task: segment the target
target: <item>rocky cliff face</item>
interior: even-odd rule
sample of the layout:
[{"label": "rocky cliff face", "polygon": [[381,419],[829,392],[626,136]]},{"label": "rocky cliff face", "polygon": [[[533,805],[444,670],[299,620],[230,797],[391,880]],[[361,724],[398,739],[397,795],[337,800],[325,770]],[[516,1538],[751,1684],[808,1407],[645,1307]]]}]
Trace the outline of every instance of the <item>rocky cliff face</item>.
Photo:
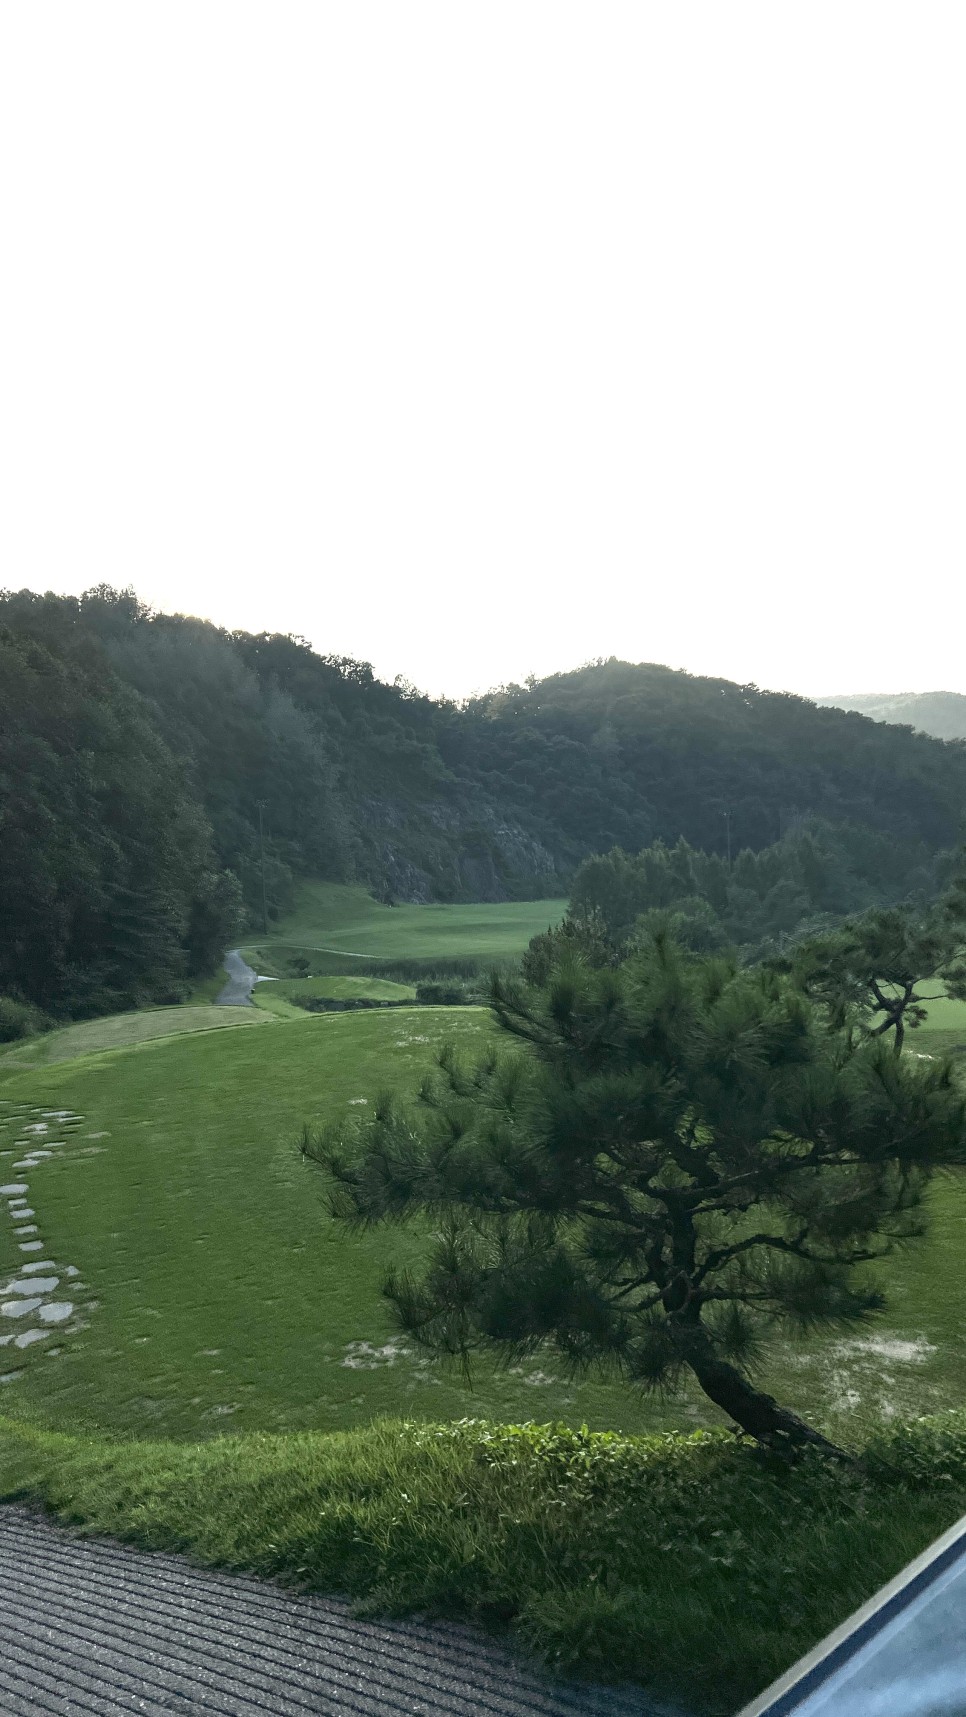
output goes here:
[{"label": "rocky cliff face", "polygon": [[415,903],[443,900],[497,901],[558,893],[565,883],[553,853],[520,825],[507,819],[486,803],[469,806],[436,801],[410,806],[382,798],[365,800],[359,808],[360,835],[367,854],[366,865],[372,885],[387,898]]}]

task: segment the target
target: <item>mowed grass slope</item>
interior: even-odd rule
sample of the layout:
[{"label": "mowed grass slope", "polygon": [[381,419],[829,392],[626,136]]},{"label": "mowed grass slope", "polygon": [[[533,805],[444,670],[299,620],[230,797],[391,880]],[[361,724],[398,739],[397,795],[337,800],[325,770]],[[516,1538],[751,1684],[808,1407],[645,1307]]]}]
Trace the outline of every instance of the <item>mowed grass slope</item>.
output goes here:
[{"label": "mowed grass slope", "polygon": [[[433,1418],[554,1419],[629,1432],[720,1423],[720,1416],[698,1391],[672,1402],[645,1398],[611,1378],[569,1379],[551,1357],[538,1358],[507,1375],[481,1362],[470,1387],[457,1375],[421,1358],[395,1337],[379,1288],[389,1262],[418,1262],[425,1232],[418,1227],[347,1234],[327,1217],[322,1178],[297,1155],[299,1127],[358,1114],[384,1088],[413,1092],[445,1040],[475,1054],[493,1029],[485,1009],[407,1009],[274,1020],[253,1010],[233,1010],[239,1020],[264,1020],[268,1031],[228,1030],[157,1040],[24,1072],[0,1063],[0,1098],[39,1109],[72,1109],[84,1117],[64,1149],[29,1172],[18,1171],[17,1126],[3,1129],[0,1183],[26,1180],[45,1257],[80,1270],[82,1329],[36,1347],[2,1356],[5,1408],[60,1423],[189,1437],[226,1429],[346,1428],[385,1414]],[[958,1405],[966,1398],[966,1281],[960,1268],[966,1220],[966,1181],[959,1176],[936,1184],[930,1236],[879,1267],[891,1295],[887,1314],[863,1330],[775,1346],[762,1377],[771,1390],[848,1441],[885,1420]],[[0,1269],[10,1274],[22,1260],[5,1203],[0,1208]]]},{"label": "mowed grass slope", "polygon": [[[249,936],[242,950],[259,971],[287,970],[284,958],[294,948],[309,956],[327,953],[368,960],[419,960],[430,966],[434,960],[477,959],[481,961],[519,958],[531,938],[562,917],[567,905],[563,900],[460,904],[400,905],[392,908],[374,900],[363,888],[320,882],[305,882],[299,886],[296,908],[264,936]],[[272,955],[276,949],[284,956],[282,964],[273,968]],[[313,961],[315,970],[321,969],[321,962]]]},{"label": "mowed grass slope", "polygon": [[[18,1067],[38,1067],[171,1036],[267,1023],[266,1019],[249,1009],[198,1004],[132,1011],[81,1022],[0,1048],[0,1072]],[[222,988],[225,980],[223,974],[218,988]]]},{"label": "mowed grass slope", "polygon": [[[955,1035],[966,1046],[966,1002],[942,997],[927,1003],[927,1017],[922,1025],[908,1034],[907,1042],[911,1048],[923,1047],[922,1040],[937,1033]],[[923,991],[931,991],[932,986],[922,985]]]},{"label": "mowed grass slope", "polygon": [[[472,1389],[456,1374],[422,1361],[395,1340],[379,1287],[388,1261],[416,1260],[422,1243],[419,1230],[345,1234],[325,1213],[322,1178],[297,1153],[300,1125],[357,1113],[381,1088],[415,1089],[438,1047],[448,1039],[476,1051],[492,1028],[485,1009],[411,1009],[361,1014],[307,1015],[268,1028],[183,1036],[0,1078],[0,1099],[84,1116],[63,1150],[31,1171],[16,1171],[18,1123],[3,1130],[0,1182],[26,1183],[47,1258],[80,1270],[82,1330],[33,1348],[0,1354],[4,1409],[61,1424],[190,1437],[226,1430],[344,1428],[387,1413],[447,1419],[479,1414],[501,1419],[563,1418],[634,1431],[664,1420],[615,1383],[571,1382],[551,1366],[532,1364],[511,1377],[481,1365]],[[0,1207],[0,1268],[8,1277],[22,1260],[4,1200]]]},{"label": "mowed grass slope", "polygon": [[253,991],[255,1008],[282,1018],[304,1018],[305,1008],[299,1004],[304,1000],[324,999],[331,1000],[369,1000],[403,1002],[414,1000],[416,987],[369,975],[364,977],[329,975],[314,977],[271,980],[259,983]]}]

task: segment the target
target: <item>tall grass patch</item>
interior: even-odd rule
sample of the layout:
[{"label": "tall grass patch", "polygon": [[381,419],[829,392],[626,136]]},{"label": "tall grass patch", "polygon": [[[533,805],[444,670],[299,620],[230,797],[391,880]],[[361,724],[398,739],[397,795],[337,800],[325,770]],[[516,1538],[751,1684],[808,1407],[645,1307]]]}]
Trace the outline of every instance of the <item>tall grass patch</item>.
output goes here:
[{"label": "tall grass patch", "polygon": [[0,1494],[40,1503],[66,1522],[153,1548],[183,1550],[201,1562],[245,1569],[309,1590],[347,1594],[376,1614],[418,1610],[511,1626],[555,1668],[637,1681],[702,1713],[727,1714],[789,1665],[947,1527],[966,1506],[966,1415],[901,1428],[868,1448],[864,1464],[850,1469],[809,1457],[790,1467],[720,1432],[629,1438],[554,1425],[382,1423],[357,1432],[328,1435],[228,1437],[203,1445],[75,1439],[0,1420]]}]

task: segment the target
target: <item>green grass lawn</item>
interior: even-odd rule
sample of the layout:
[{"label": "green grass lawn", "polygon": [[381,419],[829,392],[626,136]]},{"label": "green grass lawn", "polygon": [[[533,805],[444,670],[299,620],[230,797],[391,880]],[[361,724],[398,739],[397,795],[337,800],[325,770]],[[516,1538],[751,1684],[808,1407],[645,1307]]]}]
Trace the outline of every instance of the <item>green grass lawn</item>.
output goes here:
[{"label": "green grass lawn", "polygon": [[0,1073],[18,1067],[38,1067],[171,1036],[267,1023],[266,1019],[249,1009],[198,1004],[134,1011],[82,1022],[0,1048]]},{"label": "green grass lawn", "polygon": [[[300,1125],[360,1112],[386,1086],[412,1091],[444,1040],[477,1051],[493,1030],[486,1009],[419,1008],[313,1016],[293,1006],[290,982],[258,986],[292,1017],[251,1009],[164,1009],[90,1022],[14,1047],[0,1058],[0,1186],[28,1189],[0,1197],[0,1281],[9,1285],[27,1265],[48,1262],[65,1319],[19,1347],[37,1312],[4,1322],[0,1332],[0,1496],[29,1496],[92,1528],[307,1585],[365,1596],[378,1607],[514,1618],[525,1639],[563,1666],[648,1680],[702,1712],[729,1712],[869,1595],[966,1507],[966,1425],[899,1435],[910,1478],[886,1485],[832,1469],[783,1472],[726,1436],[697,1442],[666,1434],[722,1425],[720,1416],[695,1390],[674,1401],[646,1400],[610,1378],[569,1379],[549,1357],[505,1373],[481,1363],[472,1382],[419,1357],[393,1332],[379,1288],[388,1263],[418,1260],[424,1229],[345,1233],[326,1214],[322,1178],[297,1155]],[[936,1183],[930,1236],[881,1266],[891,1301],[883,1318],[859,1332],[776,1347],[760,1379],[766,1387],[854,1449],[889,1427],[966,1401],[966,1176]],[[916,1053],[942,1051],[959,1026],[946,1022],[916,1044]],[[559,1423],[554,1433],[503,1432],[498,1422]],[[562,1426],[612,1434],[568,1441]]]},{"label": "green grass lawn", "polygon": [[[490,1028],[484,1009],[424,1009],[271,1019],[255,1010],[235,1009],[240,1019],[265,1020],[271,1033],[237,1030],[182,1036],[0,1077],[0,1099],[38,1109],[70,1109],[83,1116],[61,1152],[31,1171],[15,1171],[21,1122],[10,1110],[0,1146],[0,1184],[26,1182],[47,1257],[80,1271],[79,1317],[57,1339],[4,1358],[4,1408],[57,1423],[192,1437],[229,1429],[342,1428],[391,1412],[443,1419],[482,1414],[508,1419],[561,1417],[633,1430],[655,1423],[655,1414],[614,1383],[570,1382],[551,1367],[532,1365],[509,1377],[482,1366],[472,1390],[455,1374],[420,1361],[394,1340],[378,1287],[388,1260],[416,1257],[419,1234],[397,1231],[346,1236],[324,1212],[321,1180],[298,1156],[294,1140],[302,1123],[350,1113],[387,1084],[414,1089],[436,1046],[447,1038],[478,1046]],[[10,1271],[20,1260],[11,1223],[0,1211],[0,1269]]]},{"label": "green grass lawn", "polygon": [[216,1002],[217,998],[224,986],[228,975],[220,964],[218,969],[207,977],[196,981],[181,1005],[185,1007],[195,1007]]},{"label": "green grass lawn", "polygon": [[418,960],[430,966],[436,960],[463,958],[483,961],[519,958],[531,937],[562,917],[567,905],[562,899],[498,903],[403,905],[391,908],[374,900],[363,888],[309,881],[299,886],[295,910],[270,930],[268,937],[250,936],[242,952],[260,972],[286,972],[285,955],[292,950],[302,951],[318,971],[322,963],[311,957],[324,953],[369,960]]},{"label": "green grass lawn", "polygon": [[337,1000],[362,999],[401,1001],[414,1000],[416,987],[372,976],[364,977],[329,975],[296,979],[281,979],[260,983],[254,988],[253,999],[256,1007],[282,1018],[303,1018],[305,1010],[298,1005],[300,998],[321,998]]},{"label": "green grass lawn", "polygon": [[[0,1060],[0,1099],[34,1109],[75,1110],[84,1117],[61,1152],[28,1173],[13,1168],[23,1155],[15,1110],[1,1130],[0,1182],[26,1180],[46,1256],[80,1271],[79,1317],[59,1338],[12,1357],[3,1397],[7,1409],[70,1424],[189,1437],[224,1429],[344,1428],[390,1413],[437,1418],[557,1419],[632,1432],[721,1422],[701,1394],[652,1402],[608,1379],[569,1380],[549,1358],[505,1374],[481,1364],[472,1390],[456,1375],[418,1358],[394,1338],[378,1288],[388,1262],[418,1257],[420,1231],[389,1229],[348,1236],[326,1216],[318,1174],[300,1160],[293,1143],[301,1125],[360,1111],[386,1085],[413,1091],[437,1047],[448,1038],[478,1048],[492,1028],[483,1009],[419,1009],[274,1020],[257,1009],[224,1010],[235,1022],[268,1024],[271,1035],[239,1029],[180,1035],[86,1056],[24,1071]],[[889,1263],[890,1308],[878,1323],[859,1333],[777,1348],[763,1375],[768,1388],[846,1441],[876,1424],[966,1401],[966,1286],[960,1266],[966,1217],[966,1180],[957,1177],[935,1187],[931,1236]],[[0,1269],[11,1270],[20,1260],[11,1224],[0,1214]],[[178,1018],[178,1009],[123,1020]]]},{"label": "green grass lawn", "polygon": [[[917,1047],[917,1041],[926,1035],[938,1032],[956,1034],[960,1042],[966,1043],[966,1003],[946,998],[942,998],[928,1003],[927,1017],[922,1026],[907,1035],[907,1040],[913,1048]],[[930,986],[922,986],[928,992]]]}]

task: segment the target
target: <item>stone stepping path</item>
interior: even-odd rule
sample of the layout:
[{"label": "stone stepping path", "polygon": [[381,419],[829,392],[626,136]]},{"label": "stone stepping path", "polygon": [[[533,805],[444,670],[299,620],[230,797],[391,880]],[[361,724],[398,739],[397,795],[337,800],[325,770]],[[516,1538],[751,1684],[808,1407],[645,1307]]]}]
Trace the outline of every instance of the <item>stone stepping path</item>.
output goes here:
[{"label": "stone stepping path", "polygon": [[67,1148],[84,1118],[72,1111],[39,1109],[0,1103],[0,1210],[5,1208],[22,1262],[6,1280],[0,1279],[0,1351],[0,1385],[13,1383],[24,1373],[22,1364],[6,1370],[1,1363],[48,1342],[55,1333],[70,1334],[76,1299],[66,1297],[79,1273],[74,1265],[61,1266],[45,1255],[46,1248],[35,1208],[30,1201],[32,1183],[28,1179]]}]

